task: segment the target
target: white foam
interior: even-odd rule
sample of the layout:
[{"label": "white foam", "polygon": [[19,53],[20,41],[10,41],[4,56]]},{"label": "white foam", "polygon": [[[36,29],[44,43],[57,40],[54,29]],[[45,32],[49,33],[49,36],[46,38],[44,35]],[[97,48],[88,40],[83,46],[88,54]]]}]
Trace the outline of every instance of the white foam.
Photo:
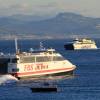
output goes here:
[{"label": "white foam", "polygon": [[18,79],[11,75],[1,75],[0,78],[0,85],[4,84],[8,84],[17,82],[18,80]]}]

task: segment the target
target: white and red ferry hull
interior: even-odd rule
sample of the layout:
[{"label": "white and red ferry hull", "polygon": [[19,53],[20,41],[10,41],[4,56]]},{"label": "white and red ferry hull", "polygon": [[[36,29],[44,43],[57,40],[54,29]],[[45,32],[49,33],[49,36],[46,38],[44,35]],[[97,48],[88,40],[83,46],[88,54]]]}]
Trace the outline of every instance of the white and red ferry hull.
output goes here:
[{"label": "white and red ferry hull", "polygon": [[[44,62],[40,63],[42,62],[38,63],[27,63],[21,64],[23,63],[17,64],[12,64],[12,63],[7,66],[9,66],[8,69],[8,73],[12,74],[14,76],[19,78],[28,77],[39,77],[51,75],[60,75],[65,74],[65,75],[73,73],[73,71],[76,67],[69,62],[70,61],[64,60],[66,61],[59,61],[51,62],[47,63],[49,62],[46,62],[42,63]],[[11,71],[14,69],[18,69],[20,71],[15,72]]]}]

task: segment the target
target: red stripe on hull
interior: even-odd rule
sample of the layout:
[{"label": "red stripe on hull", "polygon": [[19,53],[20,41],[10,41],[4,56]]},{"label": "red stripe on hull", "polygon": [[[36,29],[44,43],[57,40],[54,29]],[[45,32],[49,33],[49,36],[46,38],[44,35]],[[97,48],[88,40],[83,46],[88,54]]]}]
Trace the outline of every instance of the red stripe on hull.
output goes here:
[{"label": "red stripe on hull", "polygon": [[[56,71],[64,71],[62,72],[66,71],[70,71],[76,69],[74,67],[72,68],[66,68],[58,69],[48,70],[44,70],[31,72],[27,72],[19,73],[20,72],[16,73],[11,73],[17,77],[20,77],[26,75],[31,75],[29,76],[36,74],[40,75],[42,73],[47,74],[45,73],[50,74],[58,72]],[[52,73],[47,73],[50,72]],[[59,72],[59,73],[60,73],[61,72]]]}]

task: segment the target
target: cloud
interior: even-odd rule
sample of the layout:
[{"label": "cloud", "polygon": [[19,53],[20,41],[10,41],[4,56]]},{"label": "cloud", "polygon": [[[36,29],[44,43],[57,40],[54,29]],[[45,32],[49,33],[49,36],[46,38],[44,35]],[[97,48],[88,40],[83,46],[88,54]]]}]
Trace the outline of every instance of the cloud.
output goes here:
[{"label": "cloud", "polygon": [[65,11],[78,13],[88,16],[96,16],[94,17],[99,16],[100,18],[100,14],[98,13],[100,10],[100,5],[99,7],[100,1],[100,0],[74,0],[76,1],[72,0],[63,0],[63,2],[58,1],[57,4],[58,2],[57,6],[58,4],[58,9],[59,7],[61,12],[62,11],[67,12]]},{"label": "cloud", "polygon": [[61,12],[73,12],[83,14],[87,16],[100,16],[100,14],[98,13],[100,10],[99,3],[100,5],[100,0],[0,0],[0,15],[6,15],[21,14],[31,14],[35,15],[34,14],[40,15],[53,14],[51,15]]},{"label": "cloud", "polygon": [[26,3],[21,3],[23,4],[18,4],[12,5],[8,8],[10,9],[13,9],[20,12],[22,11],[26,12],[30,9],[30,5]]}]

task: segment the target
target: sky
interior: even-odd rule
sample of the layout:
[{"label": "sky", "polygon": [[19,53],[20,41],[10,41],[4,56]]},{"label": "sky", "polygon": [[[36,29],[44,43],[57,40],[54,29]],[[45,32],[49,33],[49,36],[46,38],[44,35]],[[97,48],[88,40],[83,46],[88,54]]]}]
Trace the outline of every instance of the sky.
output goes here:
[{"label": "sky", "polygon": [[71,12],[84,15],[85,16],[96,17],[100,17],[100,0],[0,0],[0,16],[7,16],[23,14],[25,15],[29,15],[44,16],[50,15],[52,16],[62,12]]}]

